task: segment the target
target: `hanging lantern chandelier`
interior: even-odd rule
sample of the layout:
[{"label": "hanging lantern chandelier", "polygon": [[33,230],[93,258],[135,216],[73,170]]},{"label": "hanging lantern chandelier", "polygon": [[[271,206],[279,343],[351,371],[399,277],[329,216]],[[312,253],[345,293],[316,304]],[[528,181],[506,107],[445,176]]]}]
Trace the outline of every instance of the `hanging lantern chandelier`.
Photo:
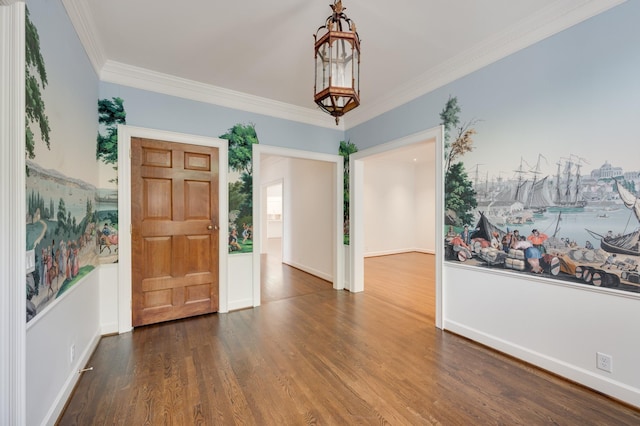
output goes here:
[{"label": "hanging lantern chandelier", "polygon": [[317,29],[315,36],[315,71],[314,102],[323,110],[334,117],[337,125],[340,117],[360,104],[359,93],[360,47],[360,41],[355,24],[345,15],[341,0],[335,0],[332,8],[333,14],[327,18],[325,24]]}]

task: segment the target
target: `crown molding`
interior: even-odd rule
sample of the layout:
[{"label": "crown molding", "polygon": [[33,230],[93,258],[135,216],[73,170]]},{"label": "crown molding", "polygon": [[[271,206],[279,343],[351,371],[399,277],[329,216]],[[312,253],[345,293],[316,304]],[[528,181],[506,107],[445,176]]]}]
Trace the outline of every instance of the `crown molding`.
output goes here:
[{"label": "crown molding", "polygon": [[476,45],[398,88],[381,99],[377,99],[375,104],[361,104],[359,108],[349,113],[346,123],[347,129],[356,126],[441,87],[542,40],[601,13],[628,0],[564,0],[558,1],[520,21],[516,22],[504,31],[480,42]]},{"label": "crown molding", "polygon": [[77,0],[62,0],[81,41],[100,79],[104,81],[241,110],[333,129],[343,130],[354,127],[454,81],[514,53],[622,3],[627,0],[559,0],[526,18],[515,23],[502,32],[482,41],[470,49],[433,68],[372,103],[364,103],[340,120],[340,125],[336,126],[333,118],[316,109],[306,108],[173,76],[113,61],[107,60],[97,35],[91,30],[94,26],[92,17],[85,2]]},{"label": "crown molding", "polygon": [[97,33],[93,30],[96,26],[86,1],[70,0],[62,0],[63,5],[81,42],[88,57],[95,71],[96,75],[100,75],[100,72],[107,60],[106,55],[102,47],[102,44]]},{"label": "crown molding", "polygon": [[334,118],[322,112],[318,109],[303,108],[286,103],[231,90],[146,69],[108,60],[103,67],[99,77],[103,81],[188,99],[217,105],[239,110],[330,128],[344,130],[344,127],[336,126]]}]

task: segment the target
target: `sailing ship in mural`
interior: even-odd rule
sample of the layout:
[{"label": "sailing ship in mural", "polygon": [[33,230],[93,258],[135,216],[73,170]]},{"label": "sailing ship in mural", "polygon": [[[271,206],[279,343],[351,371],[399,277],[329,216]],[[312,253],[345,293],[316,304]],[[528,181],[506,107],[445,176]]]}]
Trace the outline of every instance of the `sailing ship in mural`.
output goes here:
[{"label": "sailing ship in mural", "polygon": [[580,210],[585,207],[586,201],[581,196],[581,179],[580,170],[582,165],[583,159],[579,157],[574,161],[573,155],[568,159],[561,160],[557,162],[558,169],[556,177],[555,192],[555,198],[552,206],[548,206],[553,211]]},{"label": "sailing ship in mural", "polygon": [[[559,165],[560,173],[554,177],[546,176],[539,179],[533,167],[530,179],[525,178],[524,168],[509,182],[503,183],[492,199],[479,200],[475,221],[466,240],[457,237],[455,231],[445,237],[447,259],[482,267],[501,268],[522,273],[539,275],[576,283],[612,288],[633,292],[640,292],[640,275],[637,268],[640,263],[640,198],[628,188],[634,186],[634,181],[627,182],[622,175],[617,178],[599,178],[597,171],[587,179],[581,180],[578,163]],[[628,223],[628,214],[633,215],[634,230],[616,234],[609,230],[602,231],[603,226],[611,227],[612,223]],[[512,217],[531,218],[521,222],[513,221]],[[484,193],[490,197],[491,190]]]},{"label": "sailing ship in mural", "polygon": [[[590,164],[588,153],[553,157],[546,152],[541,154],[530,164],[522,155],[518,161],[501,158],[499,164],[488,164],[489,167],[500,167],[504,164],[516,164],[510,178],[480,179],[480,164],[475,165],[475,181],[469,179],[462,161],[455,162],[465,153],[472,151],[471,134],[464,135],[465,126],[448,128],[460,130],[457,138],[445,141],[445,223],[448,233],[444,236],[445,258],[449,261],[485,268],[499,268],[516,273],[540,276],[585,285],[611,288],[624,291],[640,293],[640,203],[637,189],[640,185],[640,172],[612,166],[608,161],[585,175],[584,168]],[[451,99],[441,114],[444,122],[451,120],[458,123],[459,108],[450,108]],[[629,223],[629,212],[636,215],[633,221],[635,229],[616,234],[611,231],[621,224]]]}]

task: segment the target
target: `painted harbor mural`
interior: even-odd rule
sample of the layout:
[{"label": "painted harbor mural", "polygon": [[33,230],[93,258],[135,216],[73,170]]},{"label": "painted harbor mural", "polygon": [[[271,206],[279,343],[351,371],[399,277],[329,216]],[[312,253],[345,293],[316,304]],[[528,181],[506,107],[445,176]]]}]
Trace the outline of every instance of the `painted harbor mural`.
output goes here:
[{"label": "painted harbor mural", "polygon": [[[630,150],[607,150],[608,157],[603,158],[583,147],[566,143],[543,151],[527,156],[517,150],[490,153],[495,147],[483,146],[482,129],[491,125],[482,119],[463,120],[462,106],[456,97],[450,97],[439,115],[445,128],[445,257],[448,261],[565,281],[580,285],[601,287],[630,292],[640,292],[640,199],[640,165],[626,160]],[[631,164],[633,168],[620,167],[622,163]]]}]

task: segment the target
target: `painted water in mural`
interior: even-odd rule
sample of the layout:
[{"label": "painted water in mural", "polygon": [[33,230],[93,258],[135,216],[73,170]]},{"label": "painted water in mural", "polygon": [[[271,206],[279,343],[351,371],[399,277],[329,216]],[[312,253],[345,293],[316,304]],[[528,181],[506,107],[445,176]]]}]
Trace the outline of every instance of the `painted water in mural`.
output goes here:
[{"label": "painted water in mural", "polygon": [[33,253],[34,270],[27,275],[27,322],[33,318],[54,300],[70,288],[81,278],[94,269],[97,259],[96,205],[96,187],[79,180],[68,177],[56,171],[44,169],[33,162],[27,161],[29,172],[26,180],[27,188],[26,248],[28,253]]},{"label": "painted water in mural", "polygon": [[640,178],[640,170],[626,170],[607,161],[596,167],[590,166],[599,162],[585,153],[556,156],[550,152],[540,153],[534,158],[501,158],[502,162],[515,166],[509,176],[491,176],[480,172],[480,164],[469,170],[465,169],[466,162],[459,161],[475,148],[474,142],[478,120],[460,124],[457,98],[450,98],[441,115],[445,128],[445,206],[445,254],[449,261],[566,281],[583,285],[603,287],[632,292],[640,292],[640,201],[637,197]]}]

